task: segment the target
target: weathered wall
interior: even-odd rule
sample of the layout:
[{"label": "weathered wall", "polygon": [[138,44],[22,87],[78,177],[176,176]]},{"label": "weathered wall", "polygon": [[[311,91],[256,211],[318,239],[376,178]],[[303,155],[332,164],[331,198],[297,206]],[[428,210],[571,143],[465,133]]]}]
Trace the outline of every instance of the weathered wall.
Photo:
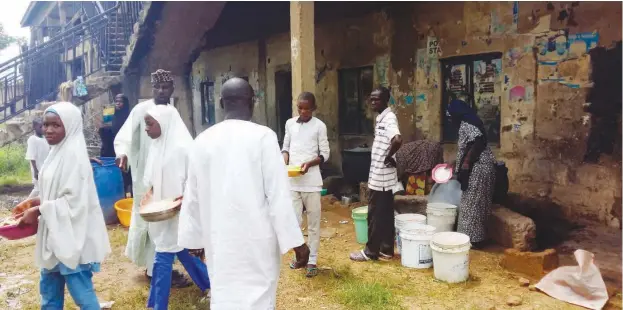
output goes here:
[{"label": "weathered wall", "polygon": [[[330,163],[336,167],[340,167],[341,163],[340,149],[354,147],[365,142],[371,144],[371,136],[338,136],[338,69],[368,66],[375,66],[375,84],[391,84],[388,80],[390,40],[386,38],[391,35],[391,25],[386,15],[380,12],[362,17],[342,20],[317,26],[315,32],[315,39],[317,78],[315,93],[318,105],[316,116],[326,123],[332,154]],[[204,51],[193,64],[191,77],[193,91],[194,125],[199,133],[206,127],[201,125],[201,102],[199,84],[204,81],[213,81],[215,86],[214,91],[216,103],[216,121],[222,120],[222,111],[218,105],[221,85],[228,76],[249,76],[249,81],[256,91],[256,110],[254,114],[255,121],[277,130],[277,120],[275,84],[275,71],[290,71],[290,35],[285,33],[269,37],[264,41],[255,41]],[[265,62],[265,87],[260,87],[261,68],[259,62]],[[406,115],[401,122],[401,127],[409,128],[412,115]],[[265,43],[266,56],[261,58],[260,51]],[[374,117],[371,112],[367,114],[370,119]]]},{"label": "weathered wall", "polygon": [[233,46],[218,48],[203,52],[199,56],[197,60],[193,63],[191,77],[192,92],[194,115],[194,125],[198,133],[199,133],[208,127],[202,125],[201,116],[201,97],[200,84],[207,81],[214,82],[214,94],[216,118],[217,122],[223,120],[224,116],[223,111],[219,105],[221,88],[222,85],[228,78],[236,76],[240,77],[247,76],[251,85],[256,91],[256,104],[254,114],[254,121],[262,124],[266,124],[266,113],[265,106],[261,97],[261,91],[258,87],[259,80],[258,73],[258,42],[255,41],[238,44]]},{"label": "weathered wall", "polygon": [[[570,34],[595,31],[599,33],[599,46],[610,46],[613,41],[621,40],[621,4],[600,2],[556,3],[548,9],[547,2],[520,2],[515,31],[513,24],[513,3],[475,2],[458,3],[419,3],[414,6],[414,24],[419,39],[418,48],[426,48],[427,36],[436,36],[439,40],[442,53],[441,58],[490,52],[504,52],[502,75],[504,92],[501,99],[501,142],[496,150],[499,159],[507,162],[512,191],[531,196],[548,198],[560,205],[564,215],[572,219],[589,219],[620,228],[621,198],[620,150],[612,156],[603,156],[599,164],[582,164],[590,123],[583,108],[588,90],[585,86],[575,89],[557,82],[537,82],[550,67],[539,64],[533,49],[535,45],[533,29],[546,30],[568,29]],[[418,56],[415,93],[428,100],[416,104],[416,126],[422,137],[440,139],[441,105],[441,84],[439,62]],[[590,57],[583,56],[577,59],[559,62],[558,69],[561,75],[574,77],[574,83],[582,84],[589,79]],[[508,90],[518,85],[534,89],[531,100],[511,102]],[[492,35],[490,25],[503,24],[501,33]],[[573,22],[569,22],[570,17],[558,19],[564,9],[569,14],[573,11]],[[447,145],[446,157],[454,157],[453,153]],[[496,13],[499,23],[491,20]]]},{"label": "weathered wall", "polygon": [[[435,140],[441,140],[442,109],[440,60],[448,57],[497,52],[503,53],[501,77],[495,86],[501,88],[501,143],[492,146],[497,158],[507,162],[512,191],[534,197],[548,198],[561,206],[563,214],[569,218],[586,218],[620,228],[621,196],[620,152],[612,156],[603,156],[599,164],[582,164],[589,124],[582,109],[588,87],[572,88],[556,82],[537,82],[549,68],[539,65],[533,50],[536,32],[566,28],[570,34],[597,31],[599,35],[599,45],[609,46],[613,41],[621,40],[621,3],[581,2],[556,3],[549,10],[546,2],[518,2],[517,18],[513,19],[513,2],[457,2],[443,3],[421,2],[394,5],[384,11],[317,25],[315,31],[316,66],[317,82],[315,92],[318,104],[317,116],[326,123],[332,152],[331,164],[338,168],[341,164],[340,151],[372,140],[369,136],[340,136],[338,130],[338,69],[368,66],[374,66],[374,84],[391,86],[392,96],[390,103],[397,113],[402,134],[408,140],[425,138]],[[214,81],[217,106],[216,121],[223,120],[218,104],[221,84],[226,76],[248,76],[258,98],[255,119],[277,130],[277,119],[274,76],[277,71],[288,70],[290,63],[290,35],[285,33],[260,40],[203,51],[192,65],[191,85],[193,92],[194,125],[198,132],[202,132],[199,82]],[[581,85],[589,79],[589,57],[583,56],[577,59],[560,62],[557,67],[562,76],[570,75]],[[437,57],[429,58],[425,50],[429,35],[438,39],[441,52]],[[511,100],[508,92],[515,86],[523,86],[530,94],[521,101]],[[456,144],[444,144],[446,159],[455,158]],[[557,20],[563,9],[573,10],[573,23],[569,17]]]}]

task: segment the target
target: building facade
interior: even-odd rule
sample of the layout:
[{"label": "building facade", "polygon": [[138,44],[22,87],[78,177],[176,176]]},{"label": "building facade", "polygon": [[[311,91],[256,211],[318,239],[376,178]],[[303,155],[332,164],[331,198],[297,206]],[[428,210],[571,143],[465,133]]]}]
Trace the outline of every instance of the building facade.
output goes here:
[{"label": "building facade", "polygon": [[444,109],[451,98],[463,98],[474,106],[485,123],[490,144],[499,160],[505,161],[509,170],[510,190],[525,196],[551,201],[561,215],[569,219],[586,219],[621,228],[621,81],[621,4],[601,2],[486,2],[344,3],[340,2],[240,3],[233,2],[163,3],[149,15],[148,35],[137,38],[136,46],[142,46],[124,66],[128,91],[140,98],[150,97],[148,73],[158,68],[172,70],[176,76],[176,104],[192,132],[197,133],[222,120],[223,114],[219,106],[220,87],[227,78],[234,76],[246,78],[256,91],[255,121],[270,127],[282,137],[284,122],[296,112],[293,99],[302,91],[314,91],[318,102],[317,116],[327,124],[332,154],[330,165],[337,171],[341,166],[341,151],[371,142],[374,115],[369,109],[367,96],[376,85],[391,86],[391,104],[399,118],[401,132],[406,140],[429,139],[443,142],[446,160],[455,157],[455,130],[448,125]]}]

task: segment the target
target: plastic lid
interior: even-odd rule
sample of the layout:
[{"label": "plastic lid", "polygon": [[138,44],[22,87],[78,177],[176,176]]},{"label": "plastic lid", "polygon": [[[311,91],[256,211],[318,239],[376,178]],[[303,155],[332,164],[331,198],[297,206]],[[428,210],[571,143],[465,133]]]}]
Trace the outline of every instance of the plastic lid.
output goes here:
[{"label": "plastic lid", "polygon": [[431,208],[442,209],[455,209],[459,208],[455,205],[450,204],[446,203],[429,203],[428,205],[427,203],[427,208]]},{"label": "plastic lid", "polygon": [[409,225],[406,229],[401,229],[401,235],[402,233],[411,234],[421,234],[432,235],[436,232],[436,227],[430,225],[420,224],[411,224],[413,225]]},{"label": "plastic lid", "polygon": [[367,214],[368,212],[368,206],[361,206],[363,207],[359,207],[352,210],[352,214]]},{"label": "plastic lid", "polygon": [[426,220],[426,216],[421,214],[413,213],[404,213],[406,214],[401,214],[395,215],[395,221],[401,221],[406,222],[415,221],[419,221]]},{"label": "plastic lid", "polygon": [[470,237],[464,234],[456,232],[441,232],[434,235],[431,240],[431,244],[444,249],[450,249],[463,247],[470,244]]}]

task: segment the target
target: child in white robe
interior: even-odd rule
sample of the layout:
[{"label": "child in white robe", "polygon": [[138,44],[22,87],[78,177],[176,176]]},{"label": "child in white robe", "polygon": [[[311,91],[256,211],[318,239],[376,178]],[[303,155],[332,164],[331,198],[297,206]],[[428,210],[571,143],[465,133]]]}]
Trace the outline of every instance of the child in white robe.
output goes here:
[{"label": "child in white robe", "polygon": [[[147,200],[158,201],[169,199],[180,198],[183,194],[187,171],[187,148],[193,140],[177,111],[172,105],[158,105],[149,109],[145,117],[147,135],[153,139],[145,168],[144,181],[146,186],[151,189],[147,196]],[[153,239],[156,246],[156,251],[150,291],[147,307],[159,310],[167,309],[172,277],[173,258],[177,257],[189,274],[191,278],[203,292],[208,292],[210,285],[206,264],[200,259],[190,254],[188,249],[178,246],[178,229],[179,215],[169,220],[148,223],[149,234]]]},{"label": "child in white robe", "polygon": [[45,137],[51,147],[50,152],[43,165],[39,174],[38,185],[39,192],[27,202],[32,206],[18,216],[20,220],[18,225],[39,225],[36,236],[35,259],[41,270],[40,289],[42,309],[63,309],[65,284],[76,304],[83,310],[91,310],[100,309],[92,281],[93,272],[98,272],[101,263],[111,250],[103,215],[97,194],[83,133],[82,115],[79,109],[69,102],[60,102],[45,110],[43,124]]}]

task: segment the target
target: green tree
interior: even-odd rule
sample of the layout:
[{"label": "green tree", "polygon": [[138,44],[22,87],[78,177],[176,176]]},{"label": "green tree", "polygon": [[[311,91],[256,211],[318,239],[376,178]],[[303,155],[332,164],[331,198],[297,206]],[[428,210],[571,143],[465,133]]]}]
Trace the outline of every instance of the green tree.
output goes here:
[{"label": "green tree", "polygon": [[25,43],[25,39],[24,38],[12,36],[8,34],[4,28],[4,27],[0,22],[0,50],[3,50],[12,44],[17,43],[17,44],[21,44]]}]

